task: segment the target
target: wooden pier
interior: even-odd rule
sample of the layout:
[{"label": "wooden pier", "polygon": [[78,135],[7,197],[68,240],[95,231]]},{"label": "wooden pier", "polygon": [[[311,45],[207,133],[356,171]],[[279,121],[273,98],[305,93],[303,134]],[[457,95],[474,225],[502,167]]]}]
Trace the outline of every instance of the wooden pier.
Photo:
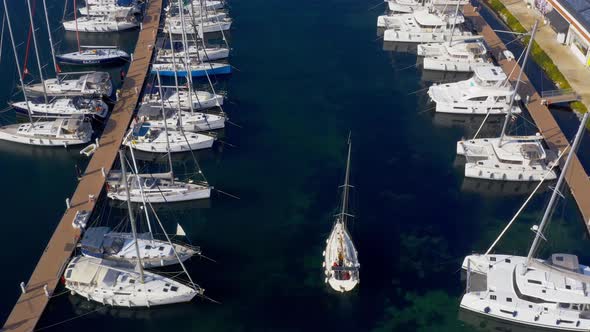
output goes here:
[{"label": "wooden pier", "polygon": [[162,0],[149,0],[146,5],[142,26],[131,64],[113,111],[106,125],[99,142],[99,147],[94,154],[70,201],[70,205],[59,223],[25,287],[26,291],[19,298],[3,327],[2,331],[33,331],[49,301],[46,292],[53,294],[81,235],[81,231],[71,225],[77,211],[93,211],[95,204],[103,189],[105,182],[104,174],[108,174],[115,160],[125,134],[130,124],[148,72],[160,23],[160,18],[162,10]]},{"label": "wooden pier", "polygon": [[[543,101],[543,99],[537,92],[527,76],[523,74],[521,83],[518,92],[524,101],[528,99],[527,108],[544,139],[549,148],[562,151],[568,147],[569,143],[556,121]],[[578,157],[574,156],[566,177],[566,180],[583,218],[587,230],[590,234],[590,180]],[[464,6],[464,13],[465,17],[471,20],[478,31],[484,38],[494,55],[499,55],[507,48],[493,30],[471,5]],[[510,80],[516,81],[520,67],[515,60],[503,59],[498,61],[499,63],[508,76],[511,72]],[[565,162],[566,157],[560,160],[562,167]]]}]

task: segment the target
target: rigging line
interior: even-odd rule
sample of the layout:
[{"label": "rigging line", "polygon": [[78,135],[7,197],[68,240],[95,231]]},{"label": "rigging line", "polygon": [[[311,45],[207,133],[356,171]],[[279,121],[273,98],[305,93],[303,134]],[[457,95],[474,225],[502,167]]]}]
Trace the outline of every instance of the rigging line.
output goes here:
[{"label": "rigging line", "polygon": [[67,14],[68,5],[68,1],[70,0],[65,0],[64,3],[64,8],[62,16],[62,21],[61,19],[62,23],[64,21]]},{"label": "rigging line", "polygon": [[78,53],[79,52],[81,51],[80,44],[79,34],[77,16],[77,7],[76,0],[73,0],[74,12],[74,16],[76,33],[76,37],[78,49]]},{"label": "rigging line", "polygon": [[[513,217],[489,248],[484,255],[488,255],[492,251],[495,246],[507,231],[516,220],[520,214],[526,207],[529,202],[535,194],[545,180],[545,176],[543,176],[538,184]],[[554,162],[554,163],[545,174],[549,174],[559,163],[559,161],[566,153],[566,151],[571,147],[568,145],[563,152],[559,154],[558,158]]]},{"label": "rigging line", "polygon": [[96,312],[103,309],[104,307],[104,309],[108,308],[104,306],[100,306],[94,310],[91,311],[77,316],[72,317],[62,321],[49,325],[33,330],[35,331],[39,331],[43,330],[72,321],[78,318],[80,318]]},{"label": "rigging line", "polygon": [[378,0],[380,1],[375,5],[367,9],[369,10],[366,11],[370,11],[376,8],[385,3],[387,2],[385,1]]},{"label": "rigging line", "polygon": [[[33,31],[32,30],[32,23],[29,27],[28,33],[26,50],[25,55],[23,66],[23,79],[25,79],[25,77],[28,73],[28,69],[27,66],[29,54],[31,40]],[[36,0],[33,0],[32,10],[31,15],[33,15],[34,17],[36,6]]]},{"label": "rigging line", "polygon": [[4,13],[3,18],[2,24],[2,28],[0,38],[0,64],[2,60],[3,48],[4,31],[6,18],[6,13]]},{"label": "rigging line", "polygon": [[477,131],[473,137],[472,139],[476,139],[479,133],[483,127],[489,116],[491,112],[491,109],[488,108],[488,112],[487,112],[485,117],[482,122]]}]

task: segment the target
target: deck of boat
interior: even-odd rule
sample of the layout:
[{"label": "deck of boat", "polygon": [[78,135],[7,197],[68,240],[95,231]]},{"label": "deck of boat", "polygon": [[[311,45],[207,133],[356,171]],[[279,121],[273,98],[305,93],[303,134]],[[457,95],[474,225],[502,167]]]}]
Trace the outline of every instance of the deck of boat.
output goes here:
[{"label": "deck of boat", "polygon": [[[543,100],[525,74],[523,74],[521,83],[518,92],[524,101],[528,95],[529,100],[526,106],[540,132],[543,136],[548,146],[552,149],[563,151],[570,145],[562,131],[547,107],[544,105]],[[578,157],[574,156],[566,177],[566,181],[582,215],[587,230],[590,234],[590,180]],[[473,22],[474,26],[486,41],[494,55],[500,54],[507,48],[493,30],[479,14],[471,4],[464,7],[464,15]],[[516,81],[520,67],[514,60],[503,59],[498,62],[507,74],[512,73],[509,79]],[[565,162],[566,157],[560,160],[562,167]],[[516,66],[517,70],[512,71]]]},{"label": "deck of boat", "polygon": [[160,18],[162,10],[162,0],[150,0],[147,5],[143,20],[143,27],[139,35],[133,59],[113,111],[107,123],[99,143],[100,147],[95,152],[71,199],[71,203],[58,225],[26,285],[26,293],[21,295],[4,325],[2,331],[33,331],[49,301],[44,290],[45,284],[51,295],[57,286],[64,269],[75,248],[81,232],[72,226],[73,219],[78,211],[92,211],[95,206],[95,200],[89,197],[99,198],[105,182],[102,169],[107,175],[115,160],[123,138],[131,121],[142,90],[153,54],[154,45],[160,24]]}]

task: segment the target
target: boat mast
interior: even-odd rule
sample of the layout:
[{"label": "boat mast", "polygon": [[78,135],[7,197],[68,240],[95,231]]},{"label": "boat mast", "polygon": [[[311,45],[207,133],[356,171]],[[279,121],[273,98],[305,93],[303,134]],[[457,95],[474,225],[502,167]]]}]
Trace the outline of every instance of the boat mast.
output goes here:
[{"label": "boat mast", "polygon": [[[179,87],[178,78],[178,68],[176,64],[175,52],[173,42],[171,29],[169,29],[169,37],[172,44],[172,57],[174,72],[174,77],[175,85],[177,100],[177,113],[179,120],[179,122],[178,127],[179,125],[182,129],[182,116],[181,103]],[[163,96],[161,96],[161,99],[163,99]]]},{"label": "boat mast", "polygon": [[[163,96],[160,76],[160,72],[161,71],[157,70],[157,76],[159,91],[161,98],[160,97],[161,104],[161,110],[163,117],[164,126],[166,139],[166,143],[168,159],[170,171],[170,180],[172,184],[174,184],[174,180],[173,167],[171,155],[169,139],[166,114],[164,106]],[[183,115],[179,112],[178,115],[180,117]]]},{"label": "boat mast", "polygon": [[49,104],[48,103],[47,93],[45,83],[43,76],[41,62],[39,55],[36,37],[34,22],[31,9],[30,0],[27,0],[27,4],[29,16],[31,27],[32,36],[34,45],[37,62],[39,71],[40,79],[43,87],[45,104]]},{"label": "boat mast", "polygon": [[345,182],[343,186],[342,202],[341,211],[339,215],[339,216],[342,222],[345,224],[346,218],[348,216],[347,212],[348,204],[348,198],[350,185],[349,184],[349,170],[350,166],[351,148],[351,142],[350,135],[349,133],[348,144],[348,149],[347,162],[346,167]]},{"label": "boat mast", "polygon": [[132,208],[130,197],[129,183],[127,178],[125,160],[123,150],[119,150],[119,157],[121,162],[121,166],[122,176],[125,182],[125,187],[127,199],[127,203],[130,222],[137,256],[138,267],[140,275],[140,281],[143,285],[144,281],[144,276],[143,265],[140,253],[139,246],[137,238],[137,234],[135,221]]},{"label": "boat mast", "polygon": [[538,23],[538,21],[536,20],[532,29],[530,39],[525,52],[525,56],[515,85],[514,90],[511,96],[508,111],[504,121],[499,142],[499,146],[502,146],[507,126],[512,114],[512,110],[521,80],[522,75],[527,62],[534,39]]},{"label": "boat mast", "polygon": [[449,42],[449,46],[451,46],[456,25],[457,18],[459,11],[460,0],[459,2],[458,0],[454,16],[454,18],[450,35]]},{"label": "boat mast", "polygon": [[[143,202],[144,212],[146,217],[146,221],[148,228],[148,229],[152,243],[154,239],[149,216],[146,205],[145,204],[145,193],[143,189],[143,186],[141,186],[141,178],[139,174],[139,169],[137,166],[136,159],[133,150],[133,144],[130,144],[129,146],[131,157],[132,157],[133,167],[135,171],[135,175],[137,182],[139,185],[141,197]],[[129,184],[129,181],[127,181],[126,184]]]},{"label": "boat mast", "polygon": [[31,115],[30,104],[29,104],[21,69],[19,62],[19,58],[14,39],[12,27],[6,0],[3,0],[5,11],[5,15],[7,22],[10,37],[15,58],[15,64],[18,72],[18,76],[21,84],[21,86],[28,112],[27,113],[31,127],[30,129],[32,130],[34,126],[33,120]]},{"label": "boat mast", "polygon": [[[582,119],[573,143],[563,168],[562,168],[560,176],[556,184],[549,202],[545,211],[541,222],[536,233],[535,237],[528,254],[525,267],[529,266],[537,249],[545,227],[547,222],[552,214],[555,203],[558,195],[561,195],[560,190],[568,170],[569,170],[569,166],[573,157],[576,153],[582,138],[589,115],[587,112]],[[524,272],[526,272],[526,268]]]},{"label": "boat mast", "polygon": [[56,60],[54,47],[52,35],[49,21],[48,16],[47,8],[46,4],[46,0],[43,0],[43,4],[44,8],[45,16],[47,27],[47,31],[48,33],[51,52],[53,62],[56,75],[57,76],[60,71]]},{"label": "boat mast", "polygon": [[191,113],[194,113],[192,102],[192,87],[193,83],[192,78],[192,71],[190,67],[190,63],[188,55],[188,40],[185,28],[184,12],[184,8],[182,4],[182,0],[178,0],[178,4],[180,9],[180,13],[182,36],[182,41],[184,53],[184,59],[185,69],[187,73],[186,75],[188,86],[189,91],[188,92],[188,100]]}]

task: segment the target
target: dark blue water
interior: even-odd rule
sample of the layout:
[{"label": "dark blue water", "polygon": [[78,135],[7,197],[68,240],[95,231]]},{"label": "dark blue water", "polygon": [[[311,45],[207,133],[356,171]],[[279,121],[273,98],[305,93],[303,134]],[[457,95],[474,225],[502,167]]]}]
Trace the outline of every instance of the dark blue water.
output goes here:
[{"label": "dark blue water", "polygon": [[[132,329],[151,331],[316,331],[321,330],[362,331],[474,331],[458,318],[458,304],[463,289],[458,271],[462,257],[471,252],[485,250],[526,197],[526,187],[464,180],[461,160],[455,160],[455,142],[478,128],[478,119],[434,116],[423,93],[409,94],[428,86],[412,55],[385,52],[375,33],[376,16],[384,9],[367,10],[375,4],[355,0],[290,2],[275,0],[230,1],[234,25],[231,33],[232,63],[238,70],[227,80],[217,80],[216,87],[229,95],[225,110],[240,127],[228,126],[223,139],[237,147],[219,144],[211,151],[198,154],[200,165],[212,185],[241,199],[215,194],[207,207],[190,204],[161,208],[158,213],[170,230],[179,221],[195,244],[218,263],[195,259],[186,264],[194,279],[205,289],[207,295],[223,304],[199,300],[186,304],[143,310],[101,308],[81,298],[64,294],[52,300],[38,327],[54,326],[50,330],[122,331]],[[38,150],[17,146],[3,147],[2,170],[5,189],[1,191],[5,246],[3,261],[9,269],[2,274],[0,316],[5,317],[19,294],[19,282],[27,279],[64,209],[64,199],[72,193],[76,182],[74,164],[85,165],[77,151]],[[334,294],[324,283],[321,267],[323,249],[339,199],[338,187],[343,180],[347,132],[352,131],[352,170],[354,222],[350,226],[361,260],[361,284],[352,294]],[[556,250],[580,254],[582,261],[590,261],[583,235],[585,231],[573,201],[568,198],[558,207],[542,256]],[[538,222],[547,194],[537,196],[498,247],[502,252],[525,254],[532,238],[529,227]],[[101,200],[98,218],[115,224],[126,211]],[[15,91],[8,55],[1,62],[6,71],[5,99]],[[176,158],[174,169],[180,173],[195,171],[191,157]],[[56,27],[64,7],[56,4],[53,10]],[[498,120],[484,130],[492,135],[500,129]],[[22,40],[27,36],[23,20],[18,23]],[[24,7],[14,4],[15,12],[25,13]]]}]

